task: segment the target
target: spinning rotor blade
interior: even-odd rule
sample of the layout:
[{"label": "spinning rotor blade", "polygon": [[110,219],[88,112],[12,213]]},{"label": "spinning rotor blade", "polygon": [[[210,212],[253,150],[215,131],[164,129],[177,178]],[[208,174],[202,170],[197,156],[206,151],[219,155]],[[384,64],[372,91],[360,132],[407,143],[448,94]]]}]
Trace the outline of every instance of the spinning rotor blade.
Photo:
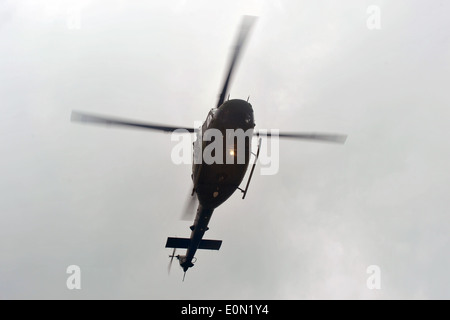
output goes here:
[{"label": "spinning rotor blade", "polygon": [[171,258],[169,262],[168,269],[168,274],[170,274],[172,263],[175,256],[176,248],[174,248],[172,255],[168,256]]},{"label": "spinning rotor blade", "polygon": [[194,195],[189,195],[188,199],[187,199],[184,211],[182,215],[181,219],[185,221],[192,221],[196,212],[196,208],[198,205],[198,201],[196,193],[192,194]]},{"label": "spinning rotor blade", "polygon": [[256,132],[253,134],[257,136],[266,137],[277,136],[281,138],[300,139],[320,141],[335,143],[344,144],[347,138],[347,135],[337,134],[333,134],[311,133],[285,133],[273,134],[270,132]]},{"label": "spinning rotor blade", "polygon": [[227,90],[232,74],[240,53],[247,38],[249,32],[254,22],[256,21],[257,17],[253,16],[244,16],[242,21],[237,39],[234,48],[234,52],[231,58],[227,74],[219,99],[217,106],[218,107],[224,103],[225,97],[227,93]]},{"label": "spinning rotor blade", "polygon": [[71,117],[71,121],[76,122],[99,124],[120,126],[131,127],[168,132],[172,132],[176,130],[182,129],[192,133],[192,132],[196,132],[194,128],[181,127],[169,126],[157,124],[141,122],[132,120],[122,119],[98,115],[87,114],[82,112],[72,111]]}]

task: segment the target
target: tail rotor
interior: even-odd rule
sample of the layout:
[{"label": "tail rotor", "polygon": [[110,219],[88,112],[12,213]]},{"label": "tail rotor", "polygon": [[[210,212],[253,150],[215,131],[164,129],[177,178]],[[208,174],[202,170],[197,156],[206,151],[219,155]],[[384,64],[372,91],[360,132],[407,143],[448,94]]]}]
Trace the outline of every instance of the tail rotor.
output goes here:
[{"label": "tail rotor", "polygon": [[176,249],[175,247],[172,253],[172,255],[169,255],[169,258],[171,258],[168,265],[168,274],[170,274],[170,272],[172,265],[174,257],[177,257],[178,259],[178,256],[175,256]]}]

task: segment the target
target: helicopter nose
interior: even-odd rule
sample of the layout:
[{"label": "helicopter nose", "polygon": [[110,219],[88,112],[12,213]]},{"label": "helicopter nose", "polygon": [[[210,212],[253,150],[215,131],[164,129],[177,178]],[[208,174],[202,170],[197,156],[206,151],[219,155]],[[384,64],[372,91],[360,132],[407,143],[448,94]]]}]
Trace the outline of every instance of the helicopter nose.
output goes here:
[{"label": "helicopter nose", "polygon": [[256,125],[254,124],[253,109],[251,104],[244,100],[237,99],[233,100],[229,100],[224,103],[219,109],[220,115],[221,118],[228,123],[234,123],[238,127],[247,129],[252,128]]}]

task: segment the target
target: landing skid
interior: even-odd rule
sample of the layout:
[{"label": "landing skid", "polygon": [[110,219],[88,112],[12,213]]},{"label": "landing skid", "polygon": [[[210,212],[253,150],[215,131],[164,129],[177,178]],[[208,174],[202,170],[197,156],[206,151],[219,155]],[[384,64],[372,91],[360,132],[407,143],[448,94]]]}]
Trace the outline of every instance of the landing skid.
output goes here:
[{"label": "landing skid", "polygon": [[255,157],[254,162],[251,169],[250,173],[245,189],[238,188],[243,194],[242,199],[245,199],[252,176],[254,172],[255,167],[257,163],[259,156],[261,144],[261,138],[259,138],[258,143],[258,147],[257,152],[256,154],[252,152],[252,153]]}]

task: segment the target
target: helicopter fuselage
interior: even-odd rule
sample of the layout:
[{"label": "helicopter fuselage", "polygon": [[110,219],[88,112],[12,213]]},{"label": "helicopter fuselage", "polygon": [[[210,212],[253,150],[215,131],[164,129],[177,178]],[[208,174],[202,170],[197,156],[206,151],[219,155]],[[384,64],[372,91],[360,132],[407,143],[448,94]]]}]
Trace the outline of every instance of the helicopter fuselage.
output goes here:
[{"label": "helicopter fuselage", "polygon": [[[207,118],[198,134],[196,142],[194,142],[194,159],[201,159],[201,161],[194,161],[192,177],[194,184],[194,189],[198,197],[199,202],[204,208],[213,209],[217,207],[225,201],[236,191],[243,179],[249,164],[251,148],[251,140],[253,133],[253,129],[255,125],[252,106],[246,101],[237,99],[226,101],[223,105],[216,109],[211,110]],[[211,132],[216,133],[212,138]],[[235,132],[235,136],[231,135]]]},{"label": "helicopter fuselage", "polygon": [[[219,108],[212,109],[197,136],[197,140],[194,144],[194,158],[202,161],[194,161],[192,177],[194,184],[194,191],[199,199],[199,204],[194,222],[191,228],[190,242],[185,256],[179,256],[180,264],[185,271],[193,266],[192,261],[205,233],[208,229],[208,224],[214,210],[231,196],[241,184],[247,170],[250,158],[253,129],[255,125],[252,106],[246,101],[238,99],[225,101]],[[207,133],[214,132],[214,137]],[[214,143],[214,148],[209,148]],[[234,137],[229,135],[235,133]],[[207,159],[208,155],[212,159]],[[241,153],[245,154],[240,157]]]}]

